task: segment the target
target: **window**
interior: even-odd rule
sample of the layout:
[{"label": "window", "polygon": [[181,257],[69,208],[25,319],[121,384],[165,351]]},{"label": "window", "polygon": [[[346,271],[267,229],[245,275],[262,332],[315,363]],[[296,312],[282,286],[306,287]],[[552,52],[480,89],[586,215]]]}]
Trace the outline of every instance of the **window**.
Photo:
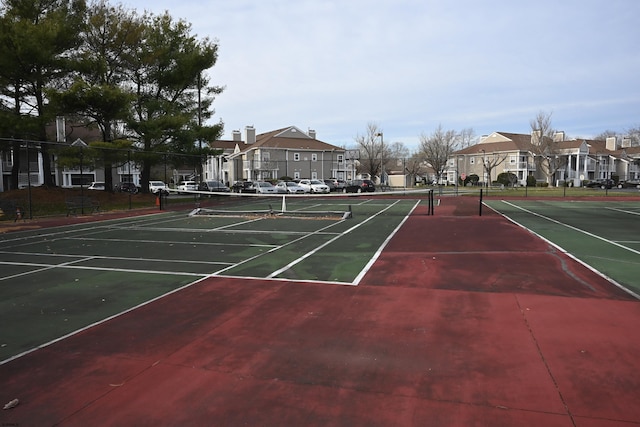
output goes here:
[{"label": "window", "polygon": [[300,161],[300,153],[294,153],[293,156],[293,160],[296,161]]},{"label": "window", "polygon": [[344,161],[344,156],[341,154],[340,153],[337,157],[337,162],[339,163],[343,163]]},{"label": "window", "polygon": [[318,158],[317,153],[312,153],[311,158],[312,161],[314,162],[318,160]]},{"label": "window", "polygon": [[473,165],[474,163],[475,165],[475,157],[470,157],[469,159],[469,163]]},{"label": "window", "polygon": [[517,156],[510,156],[509,163],[513,165],[514,164],[516,164],[517,160]]},{"label": "window", "polygon": [[300,172],[294,172],[294,179],[300,179]]},{"label": "window", "polygon": [[311,175],[311,179],[318,179],[318,175],[317,172],[312,172]]}]

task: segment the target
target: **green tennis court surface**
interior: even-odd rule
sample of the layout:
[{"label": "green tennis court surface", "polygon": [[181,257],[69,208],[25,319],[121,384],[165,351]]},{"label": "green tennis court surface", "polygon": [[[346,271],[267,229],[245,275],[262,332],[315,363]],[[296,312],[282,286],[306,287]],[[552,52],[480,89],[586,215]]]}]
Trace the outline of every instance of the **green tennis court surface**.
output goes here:
[{"label": "green tennis court surface", "polygon": [[639,202],[599,201],[515,200],[489,200],[484,203],[517,223],[551,242],[636,295],[640,295],[640,206]]},{"label": "green tennis court surface", "polygon": [[[230,276],[248,278],[268,278],[326,282],[330,284],[355,285],[384,244],[420,201],[376,198],[335,198],[324,200],[323,210],[350,211],[353,217],[345,220],[335,218],[240,215],[188,215],[189,211],[157,214],[140,217],[1,235],[0,317],[3,327],[0,337],[0,360],[4,360],[185,286],[211,276]],[[318,209],[318,200],[291,198],[285,207],[289,211]],[[233,208],[239,212],[263,207],[265,202],[251,199]]]}]

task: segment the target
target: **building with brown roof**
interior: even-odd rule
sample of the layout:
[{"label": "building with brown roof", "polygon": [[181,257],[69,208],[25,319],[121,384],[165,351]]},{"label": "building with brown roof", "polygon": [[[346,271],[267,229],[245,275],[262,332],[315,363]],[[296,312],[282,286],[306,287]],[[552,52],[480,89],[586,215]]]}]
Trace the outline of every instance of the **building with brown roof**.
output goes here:
[{"label": "building with brown roof", "polygon": [[573,186],[581,186],[587,181],[602,179],[636,180],[640,178],[640,147],[632,146],[628,139],[624,139],[619,143],[615,137],[602,141],[581,139],[565,140],[564,132],[557,132],[554,137],[552,143],[540,144],[537,134],[518,134],[503,132],[495,132],[482,138],[479,143],[455,152],[449,162],[447,174],[447,180],[454,183],[457,177],[477,175],[484,184],[494,182],[500,173],[511,173],[516,175],[518,185],[526,185],[528,177],[532,176],[538,182],[546,182],[550,185],[561,185],[565,182]]},{"label": "building with brown roof", "polygon": [[211,148],[221,150],[221,154],[208,158],[205,170],[205,179],[216,179],[229,183],[241,180],[274,180],[282,177],[320,179],[336,178],[341,179],[352,179],[353,167],[346,159],[346,150],[316,139],[316,131],[310,130],[306,133],[293,126],[258,134],[253,126],[246,126],[244,142],[239,130],[233,131],[233,140],[214,141],[209,144]]}]

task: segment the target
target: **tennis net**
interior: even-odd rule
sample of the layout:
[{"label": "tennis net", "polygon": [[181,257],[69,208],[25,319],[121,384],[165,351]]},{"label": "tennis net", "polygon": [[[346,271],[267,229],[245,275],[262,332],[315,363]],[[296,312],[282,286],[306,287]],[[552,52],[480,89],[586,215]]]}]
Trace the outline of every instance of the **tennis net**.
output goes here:
[{"label": "tennis net", "polygon": [[406,215],[406,210],[401,207],[390,209],[391,205],[398,204],[402,206],[423,206],[422,210],[428,211],[433,202],[431,191],[412,191],[406,190],[365,193],[353,193],[345,194],[341,193],[321,194],[265,194],[189,192],[196,197],[195,208],[188,214],[193,217],[202,216],[214,216],[276,219],[281,218],[296,218],[338,220],[343,220],[352,218],[356,215],[368,216],[382,212],[386,215]]}]

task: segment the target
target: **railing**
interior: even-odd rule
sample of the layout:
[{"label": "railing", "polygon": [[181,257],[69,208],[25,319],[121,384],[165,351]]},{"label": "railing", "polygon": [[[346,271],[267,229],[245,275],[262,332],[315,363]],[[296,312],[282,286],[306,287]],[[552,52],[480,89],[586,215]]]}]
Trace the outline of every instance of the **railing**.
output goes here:
[{"label": "railing", "polygon": [[18,173],[18,188],[25,188],[29,186],[38,186],[42,184],[40,180],[40,176],[38,172],[31,172],[30,174],[24,173]]}]

